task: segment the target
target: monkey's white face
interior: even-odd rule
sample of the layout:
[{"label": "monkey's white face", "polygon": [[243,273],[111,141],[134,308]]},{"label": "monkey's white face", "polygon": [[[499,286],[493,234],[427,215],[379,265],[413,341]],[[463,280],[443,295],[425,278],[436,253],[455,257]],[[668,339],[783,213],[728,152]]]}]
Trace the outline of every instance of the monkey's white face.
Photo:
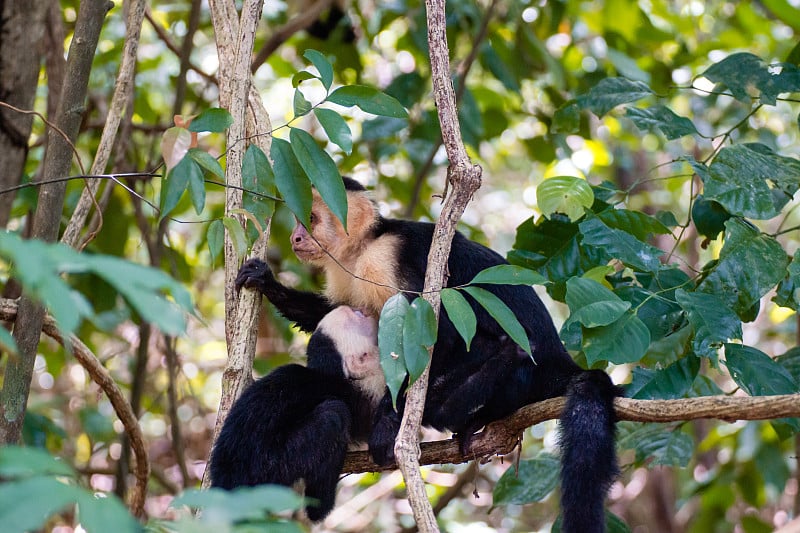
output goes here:
[{"label": "monkey's white face", "polygon": [[318,326],[333,339],[337,350],[343,358],[343,370],[347,378],[358,382],[354,385],[377,400],[383,395],[385,386],[385,379],[380,365],[377,341],[377,320],[356,309],[343,305],[336,308],[325,316]]}]

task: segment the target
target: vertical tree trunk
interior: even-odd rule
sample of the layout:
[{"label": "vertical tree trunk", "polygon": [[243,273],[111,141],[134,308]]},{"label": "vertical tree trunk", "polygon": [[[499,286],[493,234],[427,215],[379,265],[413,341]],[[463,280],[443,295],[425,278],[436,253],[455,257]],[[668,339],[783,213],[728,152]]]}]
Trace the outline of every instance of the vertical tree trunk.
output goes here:
[{"label": "vertical tree trunk", "polygon": [[[25,2],[14,0],[0,0],[0,101],[23,110],[32,110],[36,93],[43,50],[42,46],[48,9],[51,3],[46,0],[32,0]],[[31,131],[33,115],[25,114],[0,106],[0,170],[0,189],[4,190],[20,183],[28,151],[28,142]],[[6,227],[15,195],[11,193],[0,194],[0,227]]]},{"label": "vertical tree trunk", "polygon": [[[70,48],[65,79],[57,114],[54,123],[67,136],[67,140],[54,130],[48,131],[48,146],[44,164],[43,181],[48,181],[68,175],[73,155],[71,143],[76,139],[82,119],[90,71],[104,17],[113,4],[106,0],[83,0],[80,4],[74,36]],[[0,443],[14,443],[19,441],[28,397],[35,358],[44,317],[44,308],[23,294],[21,299],[13,333],[20,352],[17,356],[9,359],[0,398]],[[66,182],[41,185],[36,213],[33,222],[32,237],[53,243],[58,238],[66,186]]]}]

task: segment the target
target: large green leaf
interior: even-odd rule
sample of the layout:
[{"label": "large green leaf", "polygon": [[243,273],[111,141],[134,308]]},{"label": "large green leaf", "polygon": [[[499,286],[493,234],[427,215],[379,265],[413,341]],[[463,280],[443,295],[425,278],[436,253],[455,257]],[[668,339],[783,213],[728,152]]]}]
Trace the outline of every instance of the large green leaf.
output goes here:
[{"label": "large green leaf", "polygon": [[470,285],[481,284],[531,285],[545,283],[546,279],[540,274],[530,269],[514,265],[507,265],[503,264],[487,268],[477,274],[469,283]]},{"label": "large green leaf", "polygon": [[335,111],[323,108],[315,108],[314,112],[330,141],[337,145],[347,154],[351,154],[353,145],[351,131],[345,120]]},{"label": "large green leaf", "polygon": [[333,68],[331,63],[323,53],[313,49],[308,49],[304,52],[303,56],[311,62],[316,68],[320,76],[319,78],[326,90],[329,90],[333,81]]},{"label": "large green leaf", "polygon": [[758,219],[769,219],[778,215],[800,186],[800,163],[797,159],[780,156],[765,146],[754,144],[747,145],[738,144],[722,149],[710,165],[708,176],[704,178],[704,198],[720,203],[731,214]]},{"label": "large green leaf", "polygon": [[626,110],[626,116],[631,119],[639,129],[647,131],[660,131],[669,140],[673,140],[686,135],[692,135],[698,133],[694,125],[690,119],[675,114],[672,110],[665,106],[661,105],[657,105],[645,108],[628,107]]},{"label": "large green leaf", "polygon": [[347,197],[343,182],[335,163],[327,153],[319,147],[313,137],[302,129],[290,128],[291,145],[299,163],[326,204],[334,214],[341,222],[346,231],[347,228]]},{"label": "large green leaf", "polygon": [[597,215],[605,224],[611,228],[622,230],[631,234],[638,239],[643,241],[655,234],[669,234],[671,230],[660,221],[654,217],[639,211],[624,209],[607,209],[597,214]]},{"label": "large green leaf", "polygon": [[537,204],[544,215],[549,217],[554,213],[561,213],[568,216],[573,222],[583,217],[586,209],[591,207],[594,201],[594,195],[590,185],[584,179],[568,176],[557,176],[545,180],[536,188]]},{"label": "large green leaf", "polygon": [[666,368],[657,370],[640,367],[634,368],[632,382],[626,389],[626,396],[636,399],[673,399],[685,397],[690,391],[700,368],[700,358],[690,354],[676,362]]},{"label": "large green leaf", "polygon": [[198,148],[190,148],[187,153],[190,157],[204,169],[210,172],[223,180],[225,177],[225,173],[218,160],[205,151]]},{"label": "large green leaf", "polygon": [[114,495],[107,495],[99,496],[82,490],[77,496],[78,512],[78,520],[82,527],[89,533],[105,533],[112,530],[116,533],[136,533],[144,530],[128,511],[124,504]]},{"label": "large green leaf", "polygon": [[619,424],[620,434],[618,441],[618,446],[623,449],[635,449],[637,463],[642,463],[646,460],[650,460],[650,464],[656,465],[675,466],[683,467],[687,466],[694,453],[695,446],[691,437],[685,433],[672,429],[661,424]]},{"label": "large green leaf", "polygon": [[233,124],[233,118],[227,110],[220,108],[210,108],[205,110],[192,120],[188,128],[190,132],[223,132]]},{"label": "large green leaf", "polygon": [[273,138],[271,153],[274,165],[275,181],[279,192],[289,208],[294,214],[307,228],[310,224],[310,214],[313,199],[311,183],[297,159],[289,142],[278,138]]},{"label": "large green leaf", "polygon": [[630,266],[639,270],[653,272],[657,271],[661,265],[659,259],[664,252],[655,247],[641,241],[629,233],[609,227],[599,217],[591,217],[578,225],[583,236],[583,245],[594,248],[599,252],[611,258],[617,259]]},{"label": "large green leaf", "polygon": [[77,475],[74,469],[65,461],[58,459],[41,449],[28,447],[10,445],[0,448],[0,476],[6,479],[12,479],[39,476],[58,476],[75,478]]},{"label": "large green leaf", "polygon": [[201,521],[212,523],[234,523],[263,517],[263,512],[276,513],[301,509],[304,499],[289,487],[274,485],[261,485],[252,487],[239,487],[230,491],[217,488],[188,490],[175,498],[169,506],[175,508],[186,506],[193,508],[202,508]]},{"label": "large green leaf", "polygon": [[404,357],[403,330],[406,315],[410,306],[406,298],[401,292],[389,298],[383,308],[379,319],[378,340],[380,356],[380,362],[394,404],[396,404],[397,396],[406,376],[406,363]]},{"label": "large green leaf", "polygon": [[622,104],[639,100],[653,94],[651,89],[644,83],[619,77],[614,77],[603,79],[593,87],[585,94],[577,97],[576,101],[581,108],[589,109],[598,116],[603,116],[615,107]]},{"label": "large green leaf", "polygon": [[532,357],[530,342],[524,329],[510,308],[498,297],[492,293],[479,287],[474,286],[470,286],[463,289],[471,296],[496,320],[501,327],[528,355]]},{"label": "large green leaf", "polygon": [[553,121],[551,127],[551,132],[555,134],[569,134],[578,131],[580,127],[580,108],[577,102],[573,101],[569,101],[556,110],[553,117]]},{"label": "large green leaf", "polygon": [[399,118],[407,118],[407,113],[404,107],[394,98],[372,87],[360,85],[349,85],[347,86],[339,87],[328,96],[327,101],[347,107],[357,106],[366,112],[378,115]]},{"label": "large green leaf", "polygon": [[69,485],[59,481],[52,477],[33,477],[0,484],[0,521],[4,531],[13,532],[21,532],[38,530],[43,527],[47,518],[74,503],[78,499],[81,489],[74,485]]},{"label": "large green leaf", "polygon": [[169,170],[162,184],[162,188],[160,200],[160,216],[163,220],[175,208],[189,185],[190,177],[194,174],[199,174],[202,181],[202,172],[198,165],[189,157],[183,157],[176,165]]},{"label": "large green leaf", "polygon": [[404,320],[402,333],[403,337],[402,348],[406,367],[411,383],[417,380],[428,364],[430,358],[428,349],[435,344],[437,333],[437,322],[433,309],[425,299],[417,296],[411,303]]},{"label": "large green leaf", "polygon": [[520,461],[518,469],[512,467],[508,468],[495,485],[492,502],[493,506],[513,504],[521,505],[539,501],[543,499],[556,488],[558,483],[560,466],[558,458],[552,455],[544,453],[533,459]]},{"label": "large green leaf", "polygon": [[677,302],[686,310],[690,322],[694,330],[693,348],[696,354],[717,361],[717,351],[723,344],[732,340],[741,340],[743,334],[742,330],[741,319],[731,310],[726,301],[715,294],[700,292],[689,292],[680,289],[676,293]]},{"label": "large green leaf", "polygon": [[775,105],[777,96],[783,93],[800,91],[800,78],[797,66],[789,63],[780,64],[778,69],[765,63],[762,59],[750,53],[743,52],[732,54],[707,69],[702,76],[713,82],[726,86],[737,100],[749,103],[757,96],[763,104]]},{"label": "large green leaf", "polygon": [[650,343],[650,333],[646,325],[630,310],[610,325],[593,328],[585,329],[583,335],[583,348],[588,364],[593,367],[599,361],[607,361],[618,364],[637,362],[645,355]]},{"label": "large green leaf", "polygon": [[790,308],[796,311],[800,310],[800,249],[794,251],[795,252],[793,257],[786,270],[786,276],[779,284],[776,290],[776,294],[773,300],[777,305]]},{"label": "large green leaf", "polygon": [[767,355],[755,348],[744,345],[727,343],[725,347],[725,362],[732,378],[745,392],[752,396],[762,396],[786,394],[793,394],[799,392],[798,384],[788,370]]},{"label": "large green leaf", "polygon": [[698,291],[717,295],[723,301],[741,317],[745,316],[754,304],[784,277],[789,258],[781,246],[774,238],[762,234],[754,227],[741,219],[732,218],[726,224],[725,242],[718,261],[698,287]]},{"label": "large green leaf", "polygon": [[441,302],[448,316],[461,336],[464,340],[468,351],[470,348],[471,342],[476,332],[477,322],[475,314],[472,308],[465,298],[456,289],[446,288],[441,291]]},{"label": "large green leaf", "polygon": [[614,322],[624,315],[630,309],[631,304],[622,300],[610,290],[594,280],[576,277],[567,281],[566,302],[570,309],[571,314],[563,327],[568,328],[571,323],[576,322],[588,328],[606,326]]}]

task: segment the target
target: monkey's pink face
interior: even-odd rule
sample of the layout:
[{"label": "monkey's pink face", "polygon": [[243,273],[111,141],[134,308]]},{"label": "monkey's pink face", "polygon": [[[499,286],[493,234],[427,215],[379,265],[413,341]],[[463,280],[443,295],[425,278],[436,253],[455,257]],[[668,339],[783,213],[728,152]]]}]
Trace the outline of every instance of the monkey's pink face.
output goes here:
[{"label": "monkey's pink face", "polygon": [[[301,223],[298,221],[291,235],[291,242],[293,251],[300,260],[304,262],[312,262],[319,259],[324,255],[323,251],[315,240]],[[312,229],[313,227],[313,217],[312,215]]]}]

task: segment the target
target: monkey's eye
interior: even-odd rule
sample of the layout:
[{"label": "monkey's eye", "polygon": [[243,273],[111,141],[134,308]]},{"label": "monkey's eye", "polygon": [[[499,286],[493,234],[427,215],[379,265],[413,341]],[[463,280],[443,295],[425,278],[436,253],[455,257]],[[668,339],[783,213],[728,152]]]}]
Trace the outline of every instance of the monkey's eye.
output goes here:
[{"label": "monkey's eye", "polygon": [[310,224],[313,225],[316,223],[317,219],[317,215],[312,212],[309,217]]}]

